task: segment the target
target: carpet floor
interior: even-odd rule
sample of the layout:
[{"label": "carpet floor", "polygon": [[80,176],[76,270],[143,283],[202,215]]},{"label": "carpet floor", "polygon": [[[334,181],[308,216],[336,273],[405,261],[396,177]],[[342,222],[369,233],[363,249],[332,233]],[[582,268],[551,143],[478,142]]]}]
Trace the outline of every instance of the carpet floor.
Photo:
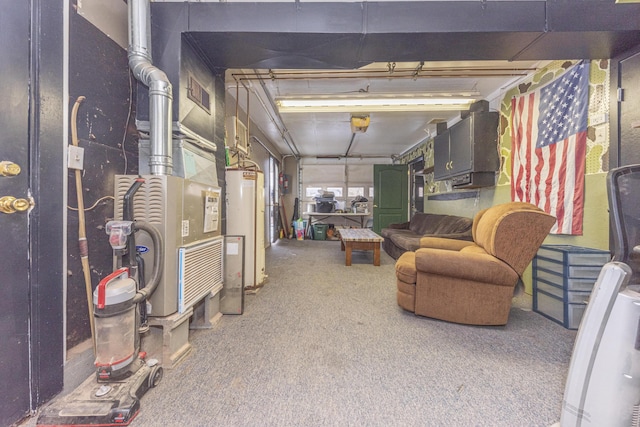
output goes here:
[{"label": "carpet floor", "polygon": [[372,266],[372,252],[354,252],[352,267],[346,267],[339,242],[282,240],[267,250],[267,283],[256,295],[246,295],[244,315],[224,315],[212,329],[192,331],[190,338],[193,348],[191,355],[174,369],[166,370],[164,380],[142,398],[142,410],[132,424],[136,427],[179,426],[549,426],[558,420],[565,379],[575,334],[531,311],[526,301],[515,304],[505,327],[481,327],[458,325],[416,316],[399,308],[395,300],[394,260],[383,253],[380,267]]}]

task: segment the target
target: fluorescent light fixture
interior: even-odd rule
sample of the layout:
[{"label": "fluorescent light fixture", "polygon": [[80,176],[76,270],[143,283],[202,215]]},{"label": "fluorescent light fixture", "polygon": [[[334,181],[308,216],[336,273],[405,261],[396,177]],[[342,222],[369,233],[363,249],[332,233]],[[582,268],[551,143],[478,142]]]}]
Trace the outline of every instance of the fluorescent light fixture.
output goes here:
[{"label": "fluorescent light fixture", "polygon": [[470,104],[477,100],[472,94],[450,94],[426,95],[422,94],[408,95],[398,95],[368,94],[367,95],[345,96],[318,96],[284,97],[275,100],[280,112],[350,112],[354,113],[363,112],[408,111],[451,111],[468,109]]}]

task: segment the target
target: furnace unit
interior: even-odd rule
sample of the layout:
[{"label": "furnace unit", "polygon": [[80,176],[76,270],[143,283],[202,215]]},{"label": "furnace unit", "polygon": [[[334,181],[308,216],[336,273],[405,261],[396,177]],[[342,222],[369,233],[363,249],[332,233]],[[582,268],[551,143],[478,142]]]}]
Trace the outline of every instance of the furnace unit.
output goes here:
[{"label": "furnace unit", "polygon": [[[138,191],[134,199],[134,219],[149,222],[159,230],[164,240],[165,250],[161,281],[150,301],[151,309],[150,316],[167,316],[177,312],[182,313],[209,294],[217,292],[222,288],[223,272],[222,264],[223,244],[220,227],[220,214],[221,190],[217,187],[174,176],[162,175],[144,176],[145,182]],[[122,218],[121,199],[136,177],[132,175],[116,175],[115,193],[118,201],[115,215],[116,219]],[[149,238],[145,233],[136,238],[139,251],[143,257],[151,260],[153,256]]]}]

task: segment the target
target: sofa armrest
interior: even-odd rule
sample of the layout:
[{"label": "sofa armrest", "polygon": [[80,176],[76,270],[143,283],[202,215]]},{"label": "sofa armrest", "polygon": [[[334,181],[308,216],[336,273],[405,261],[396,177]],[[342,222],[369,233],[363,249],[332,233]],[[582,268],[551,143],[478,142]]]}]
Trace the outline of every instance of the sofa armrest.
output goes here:
[{"label": "sofa armrest", "polygon": [[400,223],[388,224],[386,228],[393,229],[409,229],[410,222],[403,222],[405,223]]},{"label": "sofa armrest", "polygon": [[474,245],[474,242],[466,240],[462,240],[451,238],[436,237],[433,235],[423,236],[420,240],[420,248],[425,248],[442,249],[452,251],[459,251],[463,248],[469,246]]},{"label": "sofa armrest", "polygon": [[518,274],[507,264],[488,254],[463,252],[459,252],[448,250],[426,248],[416,250],[416,267],[419,277],[421,272],[462,279],[504,286],[515,286],[519,278]]}]

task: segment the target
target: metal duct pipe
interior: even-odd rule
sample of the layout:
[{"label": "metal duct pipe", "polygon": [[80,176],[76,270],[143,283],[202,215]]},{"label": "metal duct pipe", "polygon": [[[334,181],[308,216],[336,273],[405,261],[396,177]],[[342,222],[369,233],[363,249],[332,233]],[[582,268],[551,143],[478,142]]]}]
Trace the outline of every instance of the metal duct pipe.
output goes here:
[{"label": "metal duct pipe", "polygon": [[150,171],[152,175],[171,175],[172,171],[172,85],[164,72],[152,64],[150,22],[150,0],[128,0],[128,15],[129,37],[128,55],[129,65],[136,79],[149,88],[149,118],[150,148],[151,152],[149,161]]}]

